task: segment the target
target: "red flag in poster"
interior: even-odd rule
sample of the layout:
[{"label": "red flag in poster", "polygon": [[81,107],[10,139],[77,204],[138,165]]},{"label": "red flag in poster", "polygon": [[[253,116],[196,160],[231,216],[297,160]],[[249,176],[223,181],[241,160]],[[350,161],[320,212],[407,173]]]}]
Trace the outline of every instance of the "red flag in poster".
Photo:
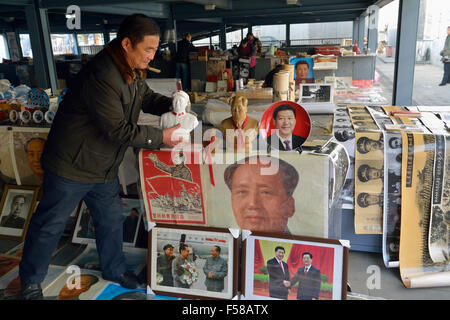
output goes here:
[{"label": "red flag in poster", "polygon": [[139,158],[140,164],[141,184],[147,215],[150,221],[157,222],[184,224],[205,224],[206,221],[202,194],[200,170],[200,153],[183,151],[175,152],[171,150],[154,151],[146,150],[141,150]]}]

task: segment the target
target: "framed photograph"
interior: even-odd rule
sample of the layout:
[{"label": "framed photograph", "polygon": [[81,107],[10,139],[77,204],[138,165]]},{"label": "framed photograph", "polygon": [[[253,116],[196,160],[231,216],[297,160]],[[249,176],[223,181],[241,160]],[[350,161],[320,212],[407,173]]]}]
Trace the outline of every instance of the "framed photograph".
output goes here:
[{"label": "framed photograph", "polygon": [[39,188],[39,187],[24,186],[10,185],[6,185],[0,204],[0,238],[13,240],[24,241],[29,222],[34,211]]},{"label": "framed photograph", "polygon": [[294,67],[295,75],[294,73],[295,84],[297,88],[302,83],[313,83],[314,81],[314,73],[313,69],[314,63],[314,59],[312,58],[291,58],[289,62],[289,64],[294,65]]},{"label": "framed photograph", "polygon": [[[122,204],[123,226],[123,246],[135,246],[136,241],[140,224],[142,220],[142,215],[143,211],[140,200],[136,197],[127,197],[121,196]],[[77,221],[72,236],[72,243],[79,244],[87,244],[91,243],[95,244],[95,232],[94,225],[90,210],[86,205],[84,201],[82,201],[77,208]]]},{"label": "framed photograph", "polygon": [[148,284],[152,291],[159,295],[175,296],[185,298],[218,299],[231,299],[237,294],[237,281],[238,243],[228,229],[199,227],[181,227],[160,224],[150,230],[149,235],[149,253]]},{"label": "framed photograph", "polygon": [[300,91],[299,102],[304,103],[333,103],[333,92],[334,86],[331,84],[300,84]]},{"label": "framed photograph", "polygon": [[281,300],[345,300],[347,287],[348,247],[344,246],[339,240],[283,235],[267,233],[253,233],[243,241],[242,250],[242,278],[241,289],[245,299],[256,300],[276,299]]}]

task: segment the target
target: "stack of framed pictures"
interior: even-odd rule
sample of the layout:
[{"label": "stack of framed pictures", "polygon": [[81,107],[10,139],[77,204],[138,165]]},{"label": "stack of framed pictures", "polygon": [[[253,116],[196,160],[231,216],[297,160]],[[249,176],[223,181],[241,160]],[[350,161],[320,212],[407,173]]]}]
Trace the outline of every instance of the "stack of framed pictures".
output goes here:
[{"label": "stack of framed pictures", "polygon": [[[269,233],[252,233],[244,229],[240,237],[237,229],[226,229],[191,226],[180,226],[159,224],[150,230],[149,235],[148,292],[160,295],[197,299],[209,299],[292,300],[337,300],[346,299],[347,285],[348,244],[344,241]],[[238,278],[241,279],[239,292]],[[239,254],[239,247],[243,248]]]}]

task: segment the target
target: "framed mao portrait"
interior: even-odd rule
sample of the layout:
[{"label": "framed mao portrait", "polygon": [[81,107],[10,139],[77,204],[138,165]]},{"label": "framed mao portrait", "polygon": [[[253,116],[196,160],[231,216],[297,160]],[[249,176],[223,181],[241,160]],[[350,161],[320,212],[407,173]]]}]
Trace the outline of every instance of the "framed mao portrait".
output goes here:
[{"label": "framed mao portrait", "polygon": [[10,185],[6,185],[0,204],[0,238],[23,241],[25,237],[29,222],[34,211],[38,193],[39,187]]},{"label": "framed mao portrait", "polygon": [[343,242],[337,240],[265,233],[253,233],[244,239],[242,250],[242,276],[241,289],[246,299],[255,300],[345,300],[347,292],[348,246]]}]

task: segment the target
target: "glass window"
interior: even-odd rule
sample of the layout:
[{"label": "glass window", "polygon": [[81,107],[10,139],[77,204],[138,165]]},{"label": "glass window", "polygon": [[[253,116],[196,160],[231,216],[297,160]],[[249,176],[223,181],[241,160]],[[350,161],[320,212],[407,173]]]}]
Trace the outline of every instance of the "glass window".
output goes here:
[{"label": "glass window", "polygon": [[[252,31],[253,35],[261,41],[263,46],[266,47],[273,45],[281,48],[281,43],[286,40],[286,24],[276,25],[252,26]],[[247,36],[245,32],[244,37]]]},{"label": "glass window", "polygon": [[21,48],[22,49],[22,53],[23,57],[26,57],[33,58],[32,50],[31,47],[30,38],[29,34],[21,34],[19,35]]},{"label": "glass window", "polygon": [[77,54],[78,54],[75,38],[74,34],[51,34],[51,40],[53,52],[54,55]]},{"label": "glass window", "polygon": [[194,46],[209,46],[210,44],[210,37],[206,37],[208,38],[199,39],[201,40],[196,40],[192,42]]},{"label": "glass window", "polygon": [[116,38],[117,36],[117,32],[110,32],[109,35],[110,41]]},{"label": "glass window", "polygon": [[347,21],[345,22],[314,23],[302,24],[290,24],[290,40],[292,46],[305,45],[339,44],[341,44],[343,38],[352,38],[353,26],[353,21]]},{"label": "glass window", "polygon": [[[231,32],[228,32],[226,35],[226,48],[229,49],[233,47],[233,45],[235,45],[239,46],[242,39],[242,35],[241,29]],[[245,33],[243,36],[245,37],[246,35]]]},{"label": "glass window", "polygon": [[[444,72],[446,67],[450,73],[450,46],[446,40],[450,38],[450,5],[450,1],[430,0],[421,0],[420,7],[416,51],[416,60],[414,74],[413,105],[446,106],[450,106],[450,75],[447,78]],[[445,48],[449,58],[448,63],[443,63],[441,53],[445,54]],[[447,42],[447,47],[444,46]]]},{"label": "glass window", "polygon": [[216,36],[211,37],[211,42],[214,48],[215,47],[217,46],[218,48],[220,45],[220,40],[218,35]]},{"label": "glass window", "polygon": [[0,35],[0,62],[4,59],[10,59],[10,57],[8,49],[6,37],[4,35]]},{"label": "glass window", "polygon": [[79,47],[84,46],[95,46],[104,45],[104,38],[103,33],[92,33],[88,34],[77,34],[77,39]]}]

